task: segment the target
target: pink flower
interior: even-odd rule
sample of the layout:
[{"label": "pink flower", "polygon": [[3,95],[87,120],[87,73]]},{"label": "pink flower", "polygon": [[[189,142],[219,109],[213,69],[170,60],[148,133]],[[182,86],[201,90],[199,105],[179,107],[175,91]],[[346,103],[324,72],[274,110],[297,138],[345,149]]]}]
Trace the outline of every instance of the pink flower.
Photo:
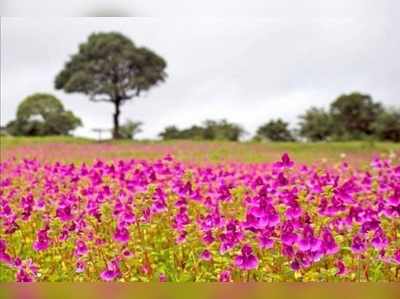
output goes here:
[{"label": "pink flower", "polygon": [[114,234],[114,240],[119,242],[122,243],[126,243],[130,240],[130,236],[129,232],[127,228],[123,226],[119,227],[117,227]]},{"label": "pink flower", "polygon": [[321,244],[320,240],[314,237],[313,229],[312,229],[310,225],[306,225],[303,230],[303,234],[302,238],[298,241],[298,246],[300,251],[304,252],[309,250],[314,251],[318,250]]},{"label": "pink flower", "polygon": [[263,249],[269,249],[273,247],[274,246],[274,242],[268,234],[261,234],[259,237],[259,246]]},{"label": "pink flower", "polygon": [[0,239],[0,262],[5,262],[3,263],[11,265],[12,263],[12,259],[10,255],[6,252],[6,243],[5,241]]},{"label": "pink flower", "polygon": [[112,281],[116,279],[121,276],[121,274],[119,266],[119,262],[116,261],[118,260],[114,260],[109,262],[108,263],[106,269],[102,272],[101,272],[100,276],[103,281]]},{"label": "pink flower", "polygon": [[183,232],[180,232],[176,239],[176,243],[179,244],[181,244],[185,242],[186,241],[187,233],[186,231],[181,231]]},{"label": "pink flower", "polygon": [[258,267],[258,259],[253,253],[253,249],[248,245],[244,245],[241,251],[241,255],[236,256],[235,261],[236,266],[240,269],[243,270],[249,270],[254,269]]},{"label": "pink flower", "polygon": [[291,168],[294,164],[294,162],[292,161],[287,153],[284,153],[281,158],[281,161],[275,163],[274,166],[280,168]]},{"label": "pink flower", "polygon": [[159,282],[167,282],[167,278],[165,274],[164,273],[160,273],[159,278]]},{"label": "pink flower", "polygon": [[338,260],[336,264],[338,270],[336,274],[336,275],[343,276],[347,274],[348,272],[348,271],[344,263],[342,262],[344,261]]},{"label": "pink flower", "polygon": [[357,235],[353,238],[351,248],[353,253],[360,254],[366,251],[366,247],[365,240],[361,235]]},{"label": "pink flower", "polygon": [[32,262],[33,261],[29,259],[17,264],[19,265],[17,267],[18,270],[16,274],[16,281],[19,282],[32,282],[36,280],[36,276],[38,272],[38,267]]},{"label": "pink flower", "polygon": [[58,217],[64,222],[65,222],[69,221],[73,219],[72,210],[70,205],[63,205],[58,208],[57,207],[56,213],[57,217]]},{"label": "pink flower", "polygon": [[322,242],[321,247],[323,252],[324,252],[328,255],[332,255],[336,254],[339,250],[339,248],[329,229],[325,229],[322,234]]},{"label": "pink flower", "polygon": [[86,265],[84,261],[78,260],[76,266],[76,271],[77,273],[81,273],[85,271],[85,269]]},{"label": "pink flower", "polygon": [[47,234],[47,228],[40,230],[37,235],[36,241],[33,244],[33,246],[34,250],[38,251],[42,251],[47,249],[48,248],[50,244],[50,240]]},{"label": "pink flower", "polygon": [[133,252],[128,249],[124,249],[126,250],[123,250],[122,255],[123,257],[128,259],[134,256]]},{"label": "pink flower", "polygon": [[227,270],[222,271],[219,275],[219,281],[222,282],[232,282],[231,271]]},{"label": "pink flower", "polygon": [[200,254],[200,258],[204,261],[210,261],[212,259],[212,255],[209,250],[205,250]]},{"label": "pink flower", "polygon": [[384,249],[388,246],[388,240],[384,232],[381,228],[380,228],[376,230],[373,238],[371,241],[372,246],[378,251]]},{"label": "pink flower", "polygon": [[87,245],[86,245],[84,241],[80,240],[79,239],[76,243],[75,248],[75,256],[79,256],[78,257],[87,255],[88,251]]},{"label": "pink flower", "polygon": [[394,263],[395,263],[399,265],[400,265],[400,249],[397,249],[393,255],[393,259]]},{"label": "pink flower", "polygon": [[27,272],[23,269],[19,269],[16,275],[16,282],[18,282],[29,283],[34,281],[34,278]]}]

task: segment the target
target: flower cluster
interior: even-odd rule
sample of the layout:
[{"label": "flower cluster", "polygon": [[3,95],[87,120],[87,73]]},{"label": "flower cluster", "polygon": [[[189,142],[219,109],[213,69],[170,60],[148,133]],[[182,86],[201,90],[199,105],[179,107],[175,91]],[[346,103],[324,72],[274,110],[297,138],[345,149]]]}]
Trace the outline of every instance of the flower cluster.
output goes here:
[{"label": "flower cluster", "polygon": [[97,160],[90,164],[66,164],[59,162],[41,162],[35,159],[9,160],[0,163],[0,280],[5,281],[153,281],[277,281],[400,280],[400,167],[387,160],[375,158],[369,166],[361,170],[350,166],[344,162],[333,167],[297,164],[285,153],[277,163],[263,164],[228,163],[219,165],[194,165],[177,161],[169,155],[157,161],[135,160],[122,160],[111,162]]}]

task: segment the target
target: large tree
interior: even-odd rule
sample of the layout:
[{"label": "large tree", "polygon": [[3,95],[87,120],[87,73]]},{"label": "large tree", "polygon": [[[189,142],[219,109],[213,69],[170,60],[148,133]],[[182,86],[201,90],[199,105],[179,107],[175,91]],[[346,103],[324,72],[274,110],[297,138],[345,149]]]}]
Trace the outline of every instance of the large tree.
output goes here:
[{"label": "large tree", "polygon": [[12,135],[40,136],[53,135],[68,135],[73,130],[82,124],[80,119],[74,115],[71,111],[66,111],[60,100],[50,94],[42,93],[37,93],[25,98],[18,106],[16,120],[11,121],[7,126],[7,131]]},{"label": "large tree", "polygon": [[381,104],[377,102],[374,102],[370,95],[354,92],[353,93],[341,95],[331,104],[330,113],[331,114],[336,137],[343,139],[360,139],[374,134],[373,125],[379,115],[383,113],[383,108]]},{"label": "large tree", "polygon": [[123,104],[135,97],[139,97],[141,93],[148,90],[159,83],[164,81],[167,75],[165,71],[166,63],[164,59],[152,51],[144,47],[137,47],[130,39],[119,33],[112,32],[110,33],[97,33],[91,34],[86,42],[80,44],[78,53],[72,55],[69,61],[65,64],[64,68],[57,76],[55,82],[56,89],[62,89],[68,93],[82,93],[88,95],[90,100],[94,102],[108,102],[113,104],[115,109],[113,116],[113,138],[121,138],[119,127],[120,108]]},{"label": "large tree", "polygon": [[301,121],[300,126],[299,134],[304,137],[311,141],[323,141],[327,139],[332,136],[333,132],[332,118],[329,113],[327,113],[324,109],[320,108],[313,107],[305,112],[305,114],[300,116]]}]

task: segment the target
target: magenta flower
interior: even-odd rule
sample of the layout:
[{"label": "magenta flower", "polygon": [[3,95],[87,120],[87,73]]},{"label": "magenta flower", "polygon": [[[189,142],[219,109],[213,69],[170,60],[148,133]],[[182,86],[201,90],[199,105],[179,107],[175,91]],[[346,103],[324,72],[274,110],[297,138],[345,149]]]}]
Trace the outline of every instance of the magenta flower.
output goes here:
[{"label": "magenta flower", "polygon": [[298,235],[292,231],[294,231],[294,229],[293,224],[290,222],[285,222],[283,226],[282,225],[281,240],[284,245],[290,246],[294,245],[297,241],[298,239]]},{"label": "magenta flower", "polygon": [[11,265],[12,263],[12,259],[10,255],[6,252],[6,243],[5,241],[0,239],[0,262]]},{"label": "magenta flower", "polygon": [[123,257],[128,259],[133,257],[134,255],[132,251],[128,249],[124,249],[126,250],[123,250],[122,255]]},{"label": "magenta flower", "polygon": [[32,262],[33,261],[29,259],[19,263],[19,264],[17,268],[18,270],[16,274],[16,281],[19,282],[24,282],[28,283],[29,282],[33,282],[36,280],[36,276],[38,272],[38,267]]},{"label": "magenta flower", "polygon": [[292,161],[287,153],[284,153],[281,158],[281,161],[275,163],[274,166],[280,168],[291,168],[294,164],[294,162]]},{"label": "magenta flower", "polygon": [[343,261],[339,260],[338,262],[337,260],[336,266],[338,270],[336,274],[337,275],[342,276],[346,275],[348,271],[347,270],[345,264],[344,265]]},{"label": "magenta flower", "polygon": [[328,255],[332,255],[336,254],[339,250],[339,248],[329,229],[325,229],[322,234],[322,242],[321,247],[322,251],[326,253]]},{"label": "magenta flower", "polygon": [[103,281],[112,281],[120,277],[121,275],[119,264],[120,263],[115,260],[108,262],[106,269],[102,272],[101,272],[100,276]]},{"label": "magenta flower", "polygon": [[119,226],[121,227],[117,227],[114,233],[114,240],[121,243],[126,243],[130,240],[130,236],[129,232],[127,228],[123,226]]},{"label": "magenta flower", "polygon": [[290,264],[291,269],[294,271],[298,271],[301,267],[299,261],[296,260],[294,261]]},{"label": "magenta flower", "polygon": [[288,219],[296,219],[300,217],[302,213],[302,209],[300,207],[297,203],[294,203],[290,205],[286,211],[285,214],[286,215]]},{"label": "magenta flower", "polygon": [[159,282],[167,282],[167,277],[164,273],[160,273],[159,278]]},{"label": "magenta flower", "polygon": [[187,233],[186,231],[181,231],[180,233],[179,231],[179,235],[176,238],[176,242],[177,244],[181,244],[185,242],[186,241]]},{"label": "magenta flower", "polygon": [[394,263],[398,264],[399,266],[400,264],[400,249],[398,249],[394,252],[393,256],[393,259]]},{"label": "magenta flower", "polygon": [[227,270],[222,271],[219,275],[219,281],[222,282],[232,282],[231,271]]},{"label": "magenta flower", "polygon": [[85,271],[85,269],[86,265],[84,261],[78,260],[76,264],[76,273],[81,273]]},{"label": "magenta flower", "polygon": [[388,240],[383,230],[379,228],[379,229],[376,230],[373,238],[371,241],[372,246],[377,250],[381,250],[385,249],[388,245]]},{"label": "magenta flower", "polygon": [[58,208],[57,207],[56,213],[57,217],[61,220],[65,222],[72,220],[73,218],[71,206],[67,205],[63,205]]},{"label": "magenta flower", "polygon": [[248,215],[250,218],[247,220],[251,220],[251,216],[253,215],[259,218],[253,220],[257,222],[257,226],[262,229],[266,227],[273,227],[277,226],[280,222],[280,219],[278,214],[274,207],[264,201],[260,201],[259,207],[253,208],[251,210],[251,214]]},{"label": "magenta flower", "polygon": [[48,248],[50,244],[50,240],[47,233],[47,228],[40,230],[37,235],[36,241],[33,244],[33,246],[34,250],[38,251],[42,251],[47,249]]},{"label": "magenta flower", "polygon": [[242,247],[241,251],[241,255],[236,256],[235,260],[235,264],[239,269],[244,270],[249,270],[254,269],[258,267],[258,259],[253,253],[253,249],[247,244]]},{"label": "magenta flower", "polygon": [[88,251],[88,248],[84,241],[80,240],[79,239],[76,243],[75,248],[75,256],[79,257],[87,255]]},{"label": "magenta flower", "polygon": [[318,250],[321,244],[320,240],[314,237],[314,234],[312,228],[308,225],[306,226],[305,226],[303,230],[303,234],[302,238],[298,241],[298,246],[300,251],[310,251],[308,250],[314,251]]},{"label": "magenta flower", "polygon": [[29,283],[34,281],[34,277],[28,273],[28,272],[23,269],[19,269],[16,274],[16,282]]},{"label": "magenta flower", "polygon": [[210,261],[212,259],[212,255],[209,250],[205,249],[207,250],[204,250],[200,255],[200,259],[202,259],[204,261]]},{"label": "magenta flower", "polygon": [[361,254],[366,251],[366,248],[365,239],[359,235],[357,235],[353,238],[352,242],[351,247],[352,252],[357,254]]},{"label": "magenta flower", "polygon": [[209,245],[215,241],[215,238],[213,236],[211,231],[208,231],[204,233],[202,238],[203,242],[207,245]]},{"label": "magenta flower", "polygon": [[271,238],[269,234],[261,234],[258,239],[259,239],[259,246],[263,249],[269,249],[273,247],[274,246],[274,242]]}]

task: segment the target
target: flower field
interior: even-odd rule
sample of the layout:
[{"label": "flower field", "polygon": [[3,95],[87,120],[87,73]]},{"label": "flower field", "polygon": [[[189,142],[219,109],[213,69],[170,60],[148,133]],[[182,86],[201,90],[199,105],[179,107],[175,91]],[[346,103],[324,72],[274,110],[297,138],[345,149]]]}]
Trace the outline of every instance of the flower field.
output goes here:
[{"label": "flower field", "polygon": [[400,165],[394,156],[376,157],[362,167],[353,166],[344,159],[337,163],[300,163],[284,152],[275,162],[261,163],[227,162],[221,163],[198,163],[183,161],[167,154],[160,158],[148,159],[96,159],[90,163],[47,160],[36,157],[14,158],[9,152],[0,164],[0,281],[180,281],[214,281],[218,282],[246,281],[400,281]]}]

